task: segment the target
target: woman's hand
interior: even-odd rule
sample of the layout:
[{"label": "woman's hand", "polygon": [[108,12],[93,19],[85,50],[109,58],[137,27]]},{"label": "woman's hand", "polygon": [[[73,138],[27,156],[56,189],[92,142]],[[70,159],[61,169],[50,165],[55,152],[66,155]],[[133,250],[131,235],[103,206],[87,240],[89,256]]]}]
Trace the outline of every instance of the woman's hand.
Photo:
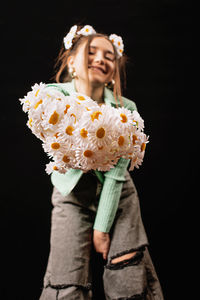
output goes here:
[{"label": "woman's hand", "polygon": [[103,259],[107,260],[108,251],[109,253],[110,242],[110,238],[109,233],[100,232],[100,231],[94,229],[93,236],[93,241],[96,252],[101,253],[102,253],[103,257]]}]

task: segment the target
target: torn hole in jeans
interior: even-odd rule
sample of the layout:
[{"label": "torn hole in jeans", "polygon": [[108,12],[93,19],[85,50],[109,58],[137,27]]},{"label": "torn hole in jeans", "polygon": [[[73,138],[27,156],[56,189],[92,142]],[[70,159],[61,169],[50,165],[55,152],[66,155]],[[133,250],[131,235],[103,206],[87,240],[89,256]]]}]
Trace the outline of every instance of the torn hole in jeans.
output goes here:
[{"label": "torn hole in jeans", "polygon": [[[107,269],[113,270],[117,270],[122,269],[125,267],[136,265],[138,265],[142,259],[144,254],[143,253],[144,249],[142,247],[141,249],[136,251],[130,250],[131,251],[126,251],[120,254],[118,254],[115,256],[111,257],[110,261],[106,266]],[[115,263],[111,262],[116,258],[117,258],[121,257],[127,254],[134,254],[130,258],[121,260],[121,261]]]},{"label": "torn hole in jeans", "polygon": [[47,287],[45,288],[50,287],[57,290],[63,289],[74,286],[75,287],[81,288],[87,290],[88,290],[92,289],[92,285],[89,283],[86,285],[70,284],[61,284],[53,285],[50,283],[46,286]]}]

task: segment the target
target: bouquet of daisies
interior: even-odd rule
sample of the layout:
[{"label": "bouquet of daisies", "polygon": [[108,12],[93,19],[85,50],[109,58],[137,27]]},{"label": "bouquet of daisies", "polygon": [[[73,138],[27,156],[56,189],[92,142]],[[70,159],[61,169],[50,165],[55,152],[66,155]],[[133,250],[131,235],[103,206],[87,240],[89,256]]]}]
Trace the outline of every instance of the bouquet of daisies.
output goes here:
[{"label": "bouquet of daisies", "polygon": [[137,110],[132,112],[125,108],[115,108],[109,105],[99,105],[90,98],[83,94],[75,93],[69,96],[65,96],[62,92],[44,84],[40,83],[33,86],[31,91],[20,101],[22,105],[23,111],[28,113],[28,120],[27,125],[36,137],[42,140],[42,144],[45,151],[52,160],[46,167],[46,171],[49,175],[54,170],[64,173],[70,168],[82,169],[85,173],[89,170],[107,171],[114,167],[120,158],[131,159],[130,171],[142,164],[148,137],[143,133],[144,123]]}]

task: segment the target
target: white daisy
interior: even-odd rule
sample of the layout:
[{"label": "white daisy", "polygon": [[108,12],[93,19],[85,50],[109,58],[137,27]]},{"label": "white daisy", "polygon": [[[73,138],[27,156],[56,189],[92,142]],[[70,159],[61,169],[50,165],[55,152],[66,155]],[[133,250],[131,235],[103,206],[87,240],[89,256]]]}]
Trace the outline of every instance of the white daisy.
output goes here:
[{"label": "white daisy", "polygon": [[53,100],[60,101],[64,101],[66,97],[60,90],[56,89],[52,86],[46,86],[46,88],[44,88],[41,92],[41,97],[47,99],[49,101],[55,101]]},{"label": "white daisy", "polygon": [[121,37],[122,36],[119,36],[115,34],[111,34],[109,37],[109,38],[115,47],[117,51],[118,57],[118,58],[122,56],[124,50],[124,46],[123,41]]},{"label": "white daisy", "polygon": [[64,43],[65,49],[67,49],[71,48],[73,39],[76,33],[77,27],[77,25],[73,25],[75,26],[72,26],[69,32],[64,38]]},{"label": "white daisy", "polygon": [[90,116],[91,117],[90,124],[93,125],[89,128],[88,137],[88,138],[90,142],[98,147],[106,146],[112,143],[112,142],[116,135],[116,130],[111,125],[111,124],[115,125],[115,122],[113,122],[113,117],[112,112],[111,114],[112,109],[111,107],[106,105],[102,105],[98,111],[93,112]]},{"label": "white daisy", "polygon": [[19,100],[23,106],[22,109],[26,112],[36,105],[37,102],[41,100],[41,93],[45,87],[46,86],[45,84],[41,82],[40,84],[34,84],[36,85],[32,86],[32,90],[28,92],[26,96],[22,99],[19,99]]},{"label": "white daisy", "polygon": [[94,163],[95,165],[96,158],[96,154],[97,148],[89,144],[82,147],[80,147],[76,148],[75,152],[75,156],[77,161],[77,166],[83,170],[88,170],[93,169]]},{"label": "white daisy", "polygon": [[88,137],[89,137],[90,134],[89,133],[94,131],[95,125],[94,127],[94,122],[95,118],[97,120],[102,113],[99,106],[95,104],[93,107],[93,103],[94,101],[92,99],[92,108],[90,105],[84,106],[83,105],[84,110],[79,120],[79,122],[75,132],[76,142],[77,145],[84,145],[90,142]]},{"label": "white daisy", "polygon": [[76,34],[77,29],[77,25],[73,25],[75,26],[72,26],[69,32],[70,33],[74,35]]},{"label": "white daisy", "polygon": [[135,110],[132,112],[133,119],[133,123],[136,127],[137,129],[142,130],[144,129],[144,121],[141,117],[139,113]]},{"label": "white daisy", "polygon": [[58,126],[60,122],[65,114],[65,107],[66,107],[62,101],[51,101],[46,107],[43,113],[42,118],[41,124],[45,130],[49,129],[54,130],[55,134],[57,132]]},{"label": "white daisy", "polygon": [[142,144],[147,144],[148,142],[149,137],[147,136],[146,135],[144,132],[140,132],[138,129],[135,133],[137,136],[136,144],[140,146],[141,147],[141,151],[144,151],[145,150],[145,146],[143,145],[142,147]]},{"label": "white daisy", "polygon": [[59,166],[56,165],[55,161],[52,161],[47,164],[46,165],[46,169],[45,170],[48,175],[49,175],[54,171],[59,171]]},{"label": "white daisy", "polygon": [[65,35],[64,42],[65,49],[67,49],[71,48],[72,44],[72,41],[74,37],[73,35],[68,33],[66,37]]},{"label": "white daisy", "polygon": [[126,153],[130,147],[131,139],[129,135],[125,134],[118,134],[117,138],[116,136],[115,144],[114,144],[116,147],[117,151],[121,153],[122,155],[122,153]]},{"label": "white daisy", "polygon": [[100,122],[100,124],[95,124],[98,126],[95,126],[93,130],[90,130],[88,137],[90,143],[98,147],[106,146],[107,145],[112,142],[112,131],[110,130],[110,126],[108,123],[104,122]]},{"label": "white daisy", "polygon": [[65,144],[65,145],[62,152],[58,152],[55,157],[55,161],[58,165],[62,166],[63,169],[73,168],[74,167],[76,163],[75,152],[73,148],[69,144]]},{"label": "white daisy", "polygon": [[95,166],[97,170],[102,171],[107,171],[114,166],[117,162],[119,158],[117,157],[117,153],[112,151],[109,146],[104,146],[100,147],[99,147],[96,153],[97,161],[96,159],[96,164]]},{"label": "white daisy", "polygon": [[[43,141],[45,141],[46,136],[46,132],[44,131],[42,126],[41,125],[41,120],[39,120],[29,117],[27,124],[27,125],[31,130],[34,135],[38,138]],[[49,133],[48,134],[49,136]]]},{"label": "white daisy", "polygon": [[92,107],[95,105],[95,102],[91,99],[89,97],[83,96],[80,94],[75,94],[72,96],[70,96],[70,100],[71,106],[70,108],[69,106],[68,115],[76,115],[77,121],[79,121],[83,116],[84,112],[90,111],[92,109],[88,107]]},{"label": "white daisy", "polygon": [[138,153],[137,151],[133,157],[132,157],[130,166],[129,171],[131,171],[135,168],[133,167],[140,168],[138,167],[142,164],[144,156],[144,151],[143,153],[138,151]]},{"label": "white daisy", "polygon": [[117,108],[116,111],[117,116],[116,125],[118,129],[118,132],[123,135],[123,134],[127,134],[130,135],[133,130],[134,123],[133,120],[133,116],[130,110],[127,109],[123,107],[121,108]]},{"label": "white daisy", "polygon": [[84,111],[88,110],[89,112],[92,107],[97,107],[95,108],[99,107],[97,103],[89,97],[81,93],[75,93],[73,96],[75,103],[79,105],[80,108],[80,105],[83,110],[82,106],[83,108],[84,106]]},{"label": "white daisy", "polygon": [[86,125],[85,127],[81,127],[79,126],[75,129],[74,133],[75,139],[75,144],[81,146],[81,147],[89,143],[88,136],[88,131]]},{"label": "white daisy", "polygon": [[67,115],[65,115],[61,121],[58,126],[59,138],[63,140],[66,143],[73,144],[75,140],[75,135],[74,135],[76,127],[77,127],[77,122],[76,115],[72,113],[73,114]]},{"label": "white daisy", "polygon": [[133,167],[140,168],[138,167],[142,164],[145,152],[146,146],[146,145],[149,141],[148,140],[149,137],[144,134],[143,132],[139,132],[138,130],[137,134],[133,135],[132,139],[133,149],[133,154],[132,154],[130,170],[132,170],[135,168]]},{"label": "white daisy", "polygon": [[78,35],[82,35],[86,36],[91,35],[96,33],[96,32],[93,28],[93,27],[89,25],[85,25],[81,30],[77,32]]},{"label": "white daisy", "polygon": [[55,136],[51,137],[48,136],[45,140],[42,145],[44,149],[44,151],[49,155],[47,156],[53,157],[57,157],[55,156],[59,154],[57,153],[63,153],[65,150],[65,146],[62,140],[56,137]]}]

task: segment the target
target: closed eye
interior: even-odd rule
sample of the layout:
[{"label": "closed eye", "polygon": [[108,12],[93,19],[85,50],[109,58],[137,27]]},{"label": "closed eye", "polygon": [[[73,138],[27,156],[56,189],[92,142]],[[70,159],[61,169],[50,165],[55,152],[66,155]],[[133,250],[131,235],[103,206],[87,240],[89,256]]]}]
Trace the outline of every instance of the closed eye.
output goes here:
[{"label": "closed eye", "polygon": [[114,57],[106,56],[104,57],[110,61],[114,61],[115,58]]},{"label": "closed eye", "polygon": [[[111,51],[107,50],[109,51],[106,50],[104,53],[105,60],[106,59],[110,61],[114,61],[115,59],[115,54]],[[94,46],[92,46],[90,45],[88,54],[91,55],[95,55],[98,48]]]}]

